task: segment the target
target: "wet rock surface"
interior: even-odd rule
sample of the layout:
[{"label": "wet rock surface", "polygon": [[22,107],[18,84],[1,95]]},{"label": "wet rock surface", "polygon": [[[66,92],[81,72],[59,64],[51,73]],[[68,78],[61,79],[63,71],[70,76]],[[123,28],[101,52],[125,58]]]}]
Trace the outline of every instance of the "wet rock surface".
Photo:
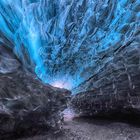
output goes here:
[{"label": "wet rock surface", "polygon": [[[60,131],[62,127],[63,121],[63,116],[61,112],[67,107],[67,100],[70,94],[69,90],[55,88],[47,84],[43,84],[40,80],[36,79],[35,80],[35,76],[30,74],[30,73],[25,72],[21,67],[16,67],[21,65],[20,64],[10,53],[6,53],[9,55],[6,62],[9,64],[5,67],[3,67],[3,63],[6,61],[3,62],[3,59],[1,59],[0,64],[0,69],[5,69],[3,74],[3,71],[0,71],[0,140],[15,139],[13,138],[19,137],[38,134],[38,133],[42,133],[44,131],[48,132],[47,131],[51,130],[54,132]],[[16,66],[14,62],[19,63]],[[3,52],[0,49],[1,53]],[[9,57],[11,57],[10,59],[9,61]]]}]

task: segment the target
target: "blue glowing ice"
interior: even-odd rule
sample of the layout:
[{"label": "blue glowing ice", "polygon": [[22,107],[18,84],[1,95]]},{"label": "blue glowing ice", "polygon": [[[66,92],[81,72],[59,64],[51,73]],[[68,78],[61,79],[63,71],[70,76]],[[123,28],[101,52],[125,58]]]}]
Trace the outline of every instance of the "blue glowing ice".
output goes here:
[{"label": "blue glowing ice", "polygon": [[[15,53],[22,62],[25,67],[30,70],[35,71],[38,77],[45,82],[58,86],[69,88],[74,87],[94,74],[98,71],[99,60],[100,60],[99,54],[112,48],[116,48],[121,45],[125,45],[128,40],[133,37],[133,33],[139,28],[140,24],[140,0],[0,0],[0,43],[9,47],[13,49]],[[105,60],[107,61],[111,60],[111,55]]]}]

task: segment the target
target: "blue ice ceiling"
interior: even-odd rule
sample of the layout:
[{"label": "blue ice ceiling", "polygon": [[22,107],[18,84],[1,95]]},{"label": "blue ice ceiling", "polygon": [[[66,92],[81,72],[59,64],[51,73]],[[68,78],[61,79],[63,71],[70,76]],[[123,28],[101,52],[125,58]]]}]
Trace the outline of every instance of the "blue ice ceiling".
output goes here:
[{"label": "blue ice ceiling", "polygon": [[[68,88],[70,89],[76,86],[97,72],[100,67],[102,67],[100,59],[101,54],[122,45],[125,45],[129,40],[133,38],[135,32],[140,26],[140,0],[0,0],[0,43],[13,49],[13,50],[26,68],[31,71],[35,71],[36,75],[45,82],[56,86]],[[106,62],[110,61],[113,57],[113,53],[108,53]]]}]

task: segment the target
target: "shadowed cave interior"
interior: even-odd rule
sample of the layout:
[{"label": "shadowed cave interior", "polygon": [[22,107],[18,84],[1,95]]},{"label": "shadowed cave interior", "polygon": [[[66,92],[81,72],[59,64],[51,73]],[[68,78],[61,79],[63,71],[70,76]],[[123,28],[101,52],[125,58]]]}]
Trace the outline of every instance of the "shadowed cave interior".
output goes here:
[{"label": "shadowed cave interior", "polygon": [[16,139],[23,140],[44,140],[48,139],[57,140],[57,139],[64,140],[132,140],[140,140],[140,126],[138,125],[140,121],[140,37],[140,0],[14,0],[1,0],[0,3],[0,140]]}]

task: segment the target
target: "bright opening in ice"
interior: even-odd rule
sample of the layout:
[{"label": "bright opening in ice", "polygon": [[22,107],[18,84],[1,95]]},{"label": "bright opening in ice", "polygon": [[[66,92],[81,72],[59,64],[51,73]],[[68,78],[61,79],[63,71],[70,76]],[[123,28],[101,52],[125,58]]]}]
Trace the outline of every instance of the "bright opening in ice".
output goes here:
[{"label": "bright opening in ice", "polygon": [[55,87],[60,88],[71,89],[71,84],[67,82],[61,81],[56,81],[51,84],[51,85]]}]

